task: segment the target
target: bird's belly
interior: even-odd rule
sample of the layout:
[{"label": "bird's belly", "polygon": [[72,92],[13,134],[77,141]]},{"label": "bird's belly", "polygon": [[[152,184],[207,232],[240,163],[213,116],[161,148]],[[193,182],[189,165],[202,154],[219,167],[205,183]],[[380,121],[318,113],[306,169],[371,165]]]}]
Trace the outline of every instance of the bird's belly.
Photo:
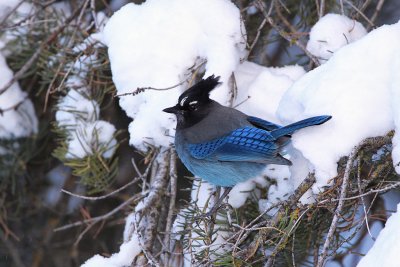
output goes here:
[{"label": "bird's belly", "polygon": [[264,164],[245,162],[209,162],[202,160],[201,164],[192,164],[188,168],[197,176],[211,183],[219,186],[230,187],[235,185],[239,183],[255,177],[261,174],[265,166]]},{"label": "bird's belly", "polygon": [[216,161],[212,161],[204,159],[197,159],[192,157],[186,149],[177,145],[176,149],[181,160],[188,170],[192,172],[195,175],[210,183],[218,186],[231,187],[239,183],[260,175],[266,166],[265,164],[250,162],[244,162]]}]

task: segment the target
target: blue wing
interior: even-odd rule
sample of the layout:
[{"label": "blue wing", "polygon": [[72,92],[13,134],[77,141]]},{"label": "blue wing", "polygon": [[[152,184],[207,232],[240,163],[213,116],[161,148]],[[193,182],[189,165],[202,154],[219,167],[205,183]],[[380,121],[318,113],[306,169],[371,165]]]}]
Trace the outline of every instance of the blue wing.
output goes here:
[{"label": "blue wing", "polygon": [[259,128],[269,131],[271,131],[283,127],[281,126],[268,121],[262,119],[257,117],[252,116],[248,116],[247,119],[250,123]]},{"label": "blue wing", "polygon": [[195,144],[189,144],[189,149],[190,153],[194,158],[218,161],[242,161],[262,163],[272,163],[289,165],[290,161],[286,160],[278,154],[280,146],[275,141],[277,140],[267,131],[253,127],[242,127],[231,132],[227,135],[217,139],[212,140],[208,142]]}]

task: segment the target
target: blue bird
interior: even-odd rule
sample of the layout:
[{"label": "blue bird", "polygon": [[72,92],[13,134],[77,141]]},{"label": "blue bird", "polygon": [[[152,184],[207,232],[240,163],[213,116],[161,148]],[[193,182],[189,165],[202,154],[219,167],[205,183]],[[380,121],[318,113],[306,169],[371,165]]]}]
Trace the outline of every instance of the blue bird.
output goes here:
[{"label": "blue bird", "polygon": [[[178,156],[190,172],[212,184],[219,186],[230,188],[239,183],[260,175],[267,164],[291,165],[290,161],[281,155],[284,148],[290,141],[291,134],[300,129],[310,126],[319,125],[329,120],[332,116],[318,116],[310,118],[285,126],[281,126],[256,117],[249,116],[233,108],[223,106],[208,97],[210,92],[220,84],[219,77],[211,76],[202,80],[187,90],[179,97],[178,104],[162,111],[175,114],[177,118],[177,123],[175,139],[175,145]],[[230,189],[224,192],[221,201],[229,193]]]}]

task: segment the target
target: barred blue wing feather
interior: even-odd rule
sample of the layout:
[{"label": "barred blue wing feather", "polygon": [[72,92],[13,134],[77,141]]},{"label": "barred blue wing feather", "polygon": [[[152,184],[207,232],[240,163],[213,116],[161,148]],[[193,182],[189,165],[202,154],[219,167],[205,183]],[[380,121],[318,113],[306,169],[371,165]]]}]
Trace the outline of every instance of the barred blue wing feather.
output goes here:
[{"label": "barred blue wing feather", "polygon": [[319,116],[313,117],[296,122],[289,125],[278,128],[272,131],[271,130],[271,135],[277,138],[284,136],[293,134],[296,131],[303,128],[311,126],[319,125],[324,123],[330,119],[331,119],[331,116],[322,115],[324,116]]},{"label": "barred blue wing feather", "polygon": [[192,156],[197,159],[206,159],[212,161],[230,161],[266,163],[287,164],[291,163],[287,160],[277,156],[279,151],[279,145],[275,141],[276,139],[267,131],[253,127],[244,127],[235,130],[223,137],[206,142],[197,144],[189,144],[189,151]]}]

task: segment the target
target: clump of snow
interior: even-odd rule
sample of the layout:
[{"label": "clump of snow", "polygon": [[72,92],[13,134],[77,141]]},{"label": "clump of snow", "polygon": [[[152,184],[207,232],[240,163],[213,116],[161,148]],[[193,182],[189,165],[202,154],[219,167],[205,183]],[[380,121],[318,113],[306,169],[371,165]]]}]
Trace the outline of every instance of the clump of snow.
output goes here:
[{"label": "clump of snow", "polygon": [[[143,87],[164,88],[176,85],[189,78],[191,74],[188,69],[206,60],[205,67],[206,77],[212,74],[220,75],[223,85],[211,95],[222,103],[228,103],[228,80],[245,52],[245,32],[241,25],[239,9],[227,0],[150,0],[140,5],[130,4],[125,5],[111,17],[104,30],[104,41],[108,48],[114,82],[119,94],[128,93]],[[146,148],[143,141],[155,145],[168,146],[173,140],[175,119],[172,115],[163,113],[162,109],[176,104],[178,97],[188,85],[184,84],[173,89],[165,91],[148,90],[136,96],[126,96],[120,97],[120,105],[126,112],[128,116],[134,119],[129,128],[130,136],[130,144],[142,150]]]},{"label": "clump of snow", "polygon": [[130,266],[135,257],[139,254],[141,250],[139,244],[138,238],[134,233],[129,241],[123,243],[120,247],[120,251],[112,255],[111,257],[107,258],[100,255],[96,255],[91,258],[81,265],[81,267],[117,267]]},{"label": "clump of snow", "polygon": [[117,267],[130,266],[135,258],[141,251],[139,240],[137,235],[134,231],[135,225],[135,213],[131,213],[126,219],[124,231],[123,236],[123,243],[120,247],[120,251],[114,254],[108,258],[98,255],[96,255],[86,261],[81,267]]},{"label": "clump of snow", "polygon": [[368,33],[362,24],[343,15],[337,14],[327,14],[318,21],[312,28],[310,32],[310,38],[307,44],[307,50],[318,58],[321,63],[325,62],[338,50],[342,47],[359,39]]},{"label": "clump of snow", "polygon": [[234,208],[238,208],[245,204],[246,201],[250,194],[255,188],[256,184],[253,180],[249,180],[235,185],[232,189],[230,193],[229,192],[228,203]]},{"label": "clump of snow", "polygon": [[68,133],[68,151],[66,155],[67,158],[82,158],[97,151],[103,151],[103,157],[110,158],[113,154],[117,143],[114,137],[113,137],[116,130],[113,125],[105,121],[98,119],[99,115],[99,108],[97,102],[87,98],[80,92],[71,88],[68,93],[58,104],[58,110],[56,113],[56,119],[59,126],[65,128]]},{"label": "clump of snow", "polygon": [[283,96],[277,111],[277,115],[283,122],[288,123],[318,115],[332,115],[333,119],[320,126],[306,128],[294,134],[292,140],[293,146],[300,151],[309,162],[308,166],[310,172],[315,170],[317,183],[313,190],[317,193],[329,180],[337,175],[337,162],[340,158],[349,154],[352,148],[368,137],[381,136],[394,129],[397,131],[393,141],[393,149],[392,154],[396,171],[400,173],[400,169],[397,165],[400,159],[400,149],[398,139],[400,124],[399,116],[400,75],[398,75],[400,53],[398,48],[400,44],[400,23],[388,26],[383,26],[373,31],[360,40],[342,48],[334,54],[332,58],[323,65],[309,72],[297,81],[293,85]]},{"label": "clump of snow", "polygon": [[379,235],[373,246],[369,251],[366,256],[362,258],[357,267],[373,267],[377,266],[394,267],[399,265],[399,261],[398,258],[400,254],[400,247],[398,243],[400,238],[400,229],[399,225],[400,219],[400,203],[397,206],[397,212],[392,214],[392,215],[387,221],[385,226]]},{"label": "clump of snow", "polygon": [[275,115],[276,110],[282,96],[285,92],[293,83],[296,80],[306,73],[301,66],[287,66],[280,68],[269,68],[261,66],[257,64],[245,61],[236,68],[235,75],[238,92],[234,106],[239,105],[235,108],[249,115],[256,116],[269,121],[280,124]]},{"label": "clump of snow", "polygon": [[[17,82],[14,82],[4,93],[0,94],[0,110],[4,111],[0,116],[0,139],[11,139],[27,137],[38,132],[38,122],[32,102],[27,97],[27,93],[23,92]],[[6,61],[2,54],[0,54],[0,88],[2,88],[13,78],[13,74],[11,70],[7,65]]]}]

